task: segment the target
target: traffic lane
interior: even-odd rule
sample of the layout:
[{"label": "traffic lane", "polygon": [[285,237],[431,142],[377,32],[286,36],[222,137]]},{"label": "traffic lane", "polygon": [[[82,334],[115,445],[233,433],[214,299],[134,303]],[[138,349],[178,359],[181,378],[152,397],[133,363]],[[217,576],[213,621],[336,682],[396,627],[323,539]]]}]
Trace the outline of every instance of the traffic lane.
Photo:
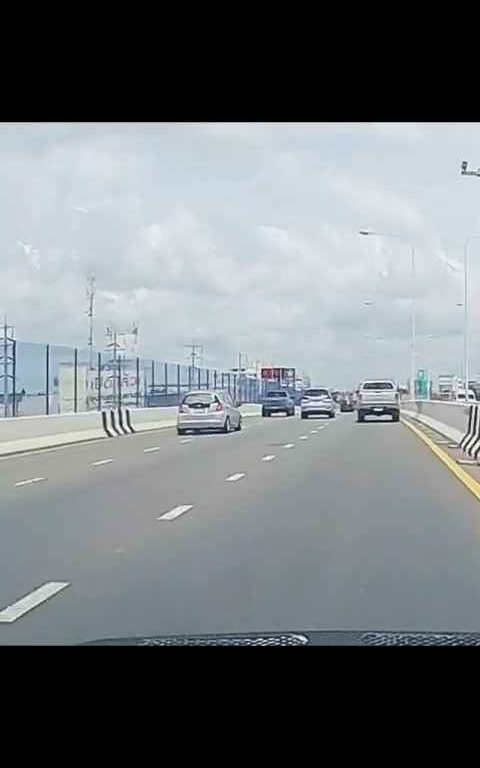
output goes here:
[{"label": "traffic lane", "polygon": [[199,491],[192,511],[170,523],[152,521],[146,537],[136,539],[118,558],[95,558],[90,567],[73,574],[71,589],[0,634],[1,642],[72,642],[99,637],[168,633],[226,632],[312,628],[361,628],[459,630],[479,630],[480,585],[478,504],[459,482],[400,424],[357,424],[344,419],[336,427],[297,447],[294,454],[285,452],[278,463],[259,465],[243,481],[231,485],[206,482]]},{"label": "traffic lane", "polygon": [[100,616],[102,605],[106,613],[104,623],[96,625],[97,637],[176,632],[182,633],[301,628],[382,628],[387,629],[480,630],[480,535],[478,502],[402,424],[355,424],[346,421],[328,433],[328,439],[312,442],[296,461],[269,467],[269,476],[251,475],[248,482],[216,494],[185,517],[148,542],[125,565],[119,584],[100,581],[104,590],[95,601]]},{"label": "traffic lane", "polygon": [[[177,450],[180,454],[184,450],[182,446],[192,442],[194,436],[190,435],[180,438],[173,427],[159,430],[104,439],[87,443],[76,444],[4,457],[0,461],[0,495],[4,489],[12,488],[12,484],[38,478],[49,480],[53,477],[58,479],[60,472],[65,482],[72,482],[79,473],[88,472],[91,465],[104,466],[101,462],[124,460],[137,453],[150,452],[162,454]],[[257,417],[248,417],[248,422],[261,423]]]},{"label": "traffic lane", "polygon": [[[265,485],[278,483],[282,475],[288,475],[292,464],[302,460],[308,445],[307,441],[295,443],[295,450],[278,452],[277,462],[263,463],[264,445],[278,439],[278,430],[289,430],[288,439],[294,439],[300,425],[291,418],[280,424],[257,430],[259,438],[250,444],[245,440],[236,440],[229,443],[235,450],[221,452],[213,474],[208,452],[198,452],[197,459],[190,463],[190,473],[177,467],[177,478],[169,471],[160,479],[158,472],[150,471],[147,482],[138,484],[127,479],[114,495],[97,484],[84,494],[57,500],[56,505],[40,504],[38,493],[36,508],[28,508],[14,517],[15,525],[2,527],[0,546],[0,605],[7,605],[40,584],[53,580],[69,581],[73,585],[49,604],[41,607],[12,626],[0,628],[0,642],[36,642],[82,638],[82,619],[75,606],[64,624],[48,623],[56,601],[67,606],[79,590],[88,605],[105,583],[111,585],[129,564],[142,575],[142,553],[152,552],[155,561],[158,552],[169,558],[177,544],[169,538],[180,520],[192,528],[191,541],[195,542],[198,535],[214,538],[216,528],[230,525],[229,506],[242,492],[239,487],[252,481],[258,495]],[[194,504],[192,511],[177,521],[168,522],[156,520],[164,512],[186,501],[187,495],[192,497]],[[246,470],[245,478],[233,483],[225,482],[241,464]],[[159,566],[152,563],[155,577],[159,574]],[[68,626],[81,632],[72,636]],[[46,547],[39,547],[39,541],[49,542]],[[80,629],[75,619],[77,613],[80,617]],[[317,432],[317,440],[322,440],[322,432]],[[203,520],[199,534],[196,525]]]},{"label": "traffic lane", "polygon": [[[49,482],[18,488],[13,485],[2,492],[2,511],[0,517],[0,605],[7,605],[14,595],[27,593],[32,585],[51,579],[64,579],[72,570],[93,567],[97,559],[102,559],[144,539],[149,533],[152,520],[173,508],[200,498],[212,488],[226,484],[226,478],[257,468],[264,456],[276,453],[293,454],[283,446],[295,446],[298,433],[303,431],[298,419],[265,420],[258,428],[235,434],[201,436],[191,450],[180,454],[173,449],[158,459],[158,454],[144,454],[133,448],[137,438],[128,441],[132,448],[124,461],[97,468],[89,466],[89,473],[75,471],[72,481],[60,462]],[[68,453],[61,452],[57,460],[62,459],[70,467]]]},{"label": "traffic lane", "polygon": [[14,477],[9,478],[1,493],[0,540],[6,550],[10,548],[9,537],[16,528],[23,534],[22,521],[26,521],[26,529],[33,531],[33,525],[43,526],[42,531],[56,536],[62,524],[83,526],[88,536],[97,524],[117,524],[121,513],[132,514],[132,500],[145,497],[151,487],[162,494],[163,503],[189,492],[190,486],[197,489],[210,480],[221,479],[224,473],[242,472],[260,457],[295,445],[297,437],[305,437],[301,424],[296,419],[281,420],[266,420],[253,429],[227,435],[203,435],[195,437],[187,447],[176,437],[165,442],[167,449],[162,453],[144,453],[143,442],[135,436],[124,441],[123,456],[119,456],[111,463],[94,466],[95,453],[82,462],[65,452],[60,452],[53,460],[54,467],[45,468],[44,461],[52,461],[52,454],[38,456],[39,465],[31,468],[34,476],[48,475],[47,481],[17,488]]},{"label": "traffic lane", "polygon": [[[173,460],[183,460],[188,451],[213,452],[212,459],[225,448],[225,441],[240,437],[245,438],[252,427],[272,429],[281,436],[282,428],[278,424],[289,424],[285,431],[290,432],[292,420],[298,423],[298,419],[289,419],[248,417],[241,433],[226,435],[215,433],[191,434],[177,436],[175,429],[165,429],[147,433],[142,433],[103,440],[93,443],[83,444],[16,456],[0,462],[0,498],[5,501],[27,491],[24,486],[34,481],[34,486],[58,483],[81,490],[86,482],[97,482],[91,478],[92,467],[98,476],[106,472],[110,481],[114,480],[117,473],[123,473],[125,461],[129,463],[132,472],[134,465],[142,465],[151,454],[152,461]],[[0,520],[3,513],[0,508]]]}]

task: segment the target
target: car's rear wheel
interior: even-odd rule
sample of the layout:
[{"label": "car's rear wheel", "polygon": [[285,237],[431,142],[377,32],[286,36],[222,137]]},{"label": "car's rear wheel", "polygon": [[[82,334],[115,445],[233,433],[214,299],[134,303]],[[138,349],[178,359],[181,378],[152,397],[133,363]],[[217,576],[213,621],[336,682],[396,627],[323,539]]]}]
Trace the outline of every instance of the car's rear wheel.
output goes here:
[{"label": "car's rear wheel", "polygon": [[335,413],[330,413],[329,416],[330,420],[332,418],[335,418]]},{"label": "car's rear wheel", "polygon": [[235,428],[235,431],[241,431],[242,427],[242,419],[240,416],[238,424]]},{"label": "car's rear wheel", "polygon": [[227,416],[225,420],[223,431],[225,433],[229,433],[230,431],[230,418]]},{"label": "car's rear wheel", "polygon": [[395,422],[399,422],[400,416],[400,414],[399,413],[396,413],[392,414],[392,421]]},{"label": "car's rear wheel", "polygon": [[186,431],[186,430],[181,428],[177,428],[177,435],[182,436],[180,435],[185,435]]},{"label": "car's rear wheel", "polygon": [[365,417],[364,413],[362,411],[358,411],[357,414],[357,422],[363,422]]},{"label": "car's rear wheel", "polygon": [[306,419],[308,417],[306,413],[301,413],[301,417],[302,419]]}]

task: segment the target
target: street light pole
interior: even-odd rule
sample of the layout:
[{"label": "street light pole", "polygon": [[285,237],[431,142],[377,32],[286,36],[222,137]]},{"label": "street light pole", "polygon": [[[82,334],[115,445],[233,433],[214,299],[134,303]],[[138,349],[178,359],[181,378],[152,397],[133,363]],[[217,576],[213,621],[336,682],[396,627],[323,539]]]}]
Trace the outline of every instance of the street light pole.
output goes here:
[{"label": "street light pole", "polygon": [[[411,370],[410,377],[410,385],[411,393],[415,399],[416,344],[416,312],[415,289],[416,270],[415,251],[415,247],[412,243],[411,248],[411,345],[410,366]],[[405,240],[401,235],[389,233],[375,232],[360,229],[359,234],[367,236],[380,236],[394,238]]]},{"label": "street light pole", "polygon": [[415,399],[416,394],[415,389],[416,367],[416,309],[415,286],[415,279],[416,275],[415,266],[415,248],[412,244],[411,249],[411,300],[412,304],[411,313],[411,386],[413,390],[413,399]]},{"label": "street light pole", "polygon": [[[465,388],[465,401],[468,402],[469,361],[469,325],[468,302],[468,244],[470,239],[480,237],[480,235],[474,235],[466,239],[464,247],[464,366]],[[468,171],[468,161],[462,161],[461,166],[461,175],[480,176],[480,168],[472,171]]]},{"label": "street light pole", "polygon": [[472,235],[467,237],[464,244],[464,361],[463,370],[465,385],[466,398],[468,399],[468,385],[470,373],[469,372],[470,365],[469,354],[469,286],[468,282],[469,272],[468,249],[470,240],[480,238],[480,235]]},{"label": "street light pole", "polygon": [[464,383],[466,402],[468,402],[469,360],[469,331],[468,298],[468,248],[469,238],[466,238],[464,246],[464,372]]}]

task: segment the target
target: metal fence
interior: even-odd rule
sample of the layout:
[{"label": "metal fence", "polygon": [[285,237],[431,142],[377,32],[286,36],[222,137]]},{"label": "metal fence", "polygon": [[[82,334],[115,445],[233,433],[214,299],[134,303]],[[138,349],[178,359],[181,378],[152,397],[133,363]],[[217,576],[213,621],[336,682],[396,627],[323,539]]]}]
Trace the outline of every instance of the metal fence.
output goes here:
[{"label": "metal fence", "polygon": [[16,341],[8,378],[7,396],[0,393],[0,414],[5,416],[42,415],[100,410],[106,406],[155,407],[177,405],[187,390],[194,389],[206,389],[227,390],[237,402],[258,402],[264,395],[264,386],[259,380],[245,375],[217,369],[196,367],[140,357],[128,358],[115,358],[109,353],[55,345]]}]

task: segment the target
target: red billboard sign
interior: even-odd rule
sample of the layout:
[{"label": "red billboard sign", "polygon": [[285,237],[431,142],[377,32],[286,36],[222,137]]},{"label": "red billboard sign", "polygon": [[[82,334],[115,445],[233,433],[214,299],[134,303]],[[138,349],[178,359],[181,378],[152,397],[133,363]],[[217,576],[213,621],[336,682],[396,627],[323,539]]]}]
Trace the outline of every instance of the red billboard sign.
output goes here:
[{"label": "red billboard sign", "polygon": [[265,367],[261,369],[261,379],[265,381],[274,382],[292,382],[292,386],[295,379],[295,368],[275,367]]},{"label": "red billboard sign", "polygon": [[278,375],[277,377],[274,372],[280,370],[272,367],[268,367],[270,368],[262,368],[261,371],[261,376],[262,380],[269,381],[274,381],[278,379]]}]

